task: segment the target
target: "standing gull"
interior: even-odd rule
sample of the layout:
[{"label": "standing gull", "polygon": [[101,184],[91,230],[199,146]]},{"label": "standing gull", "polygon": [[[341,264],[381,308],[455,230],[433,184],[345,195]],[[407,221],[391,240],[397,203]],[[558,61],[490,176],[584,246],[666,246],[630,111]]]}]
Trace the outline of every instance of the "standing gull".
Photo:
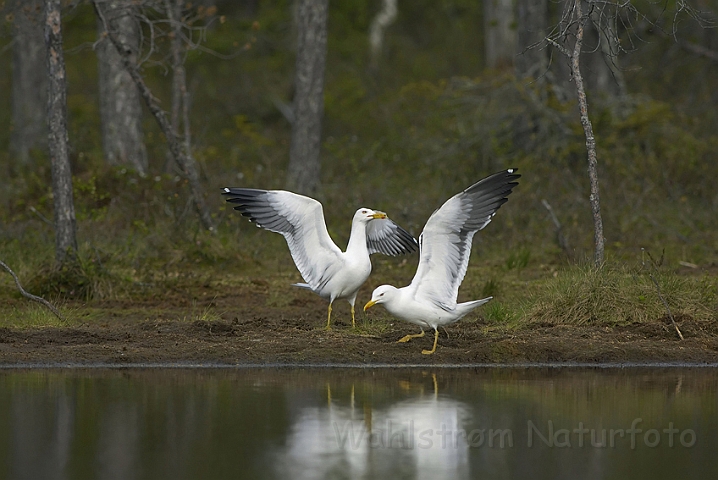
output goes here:
[{"label": "standing gull", "polygon": [[283,235],[286,240],[295,264],[306,283],[293,284],[299,287],[308,289],[328,300],[327,329],[331,328],[332,303],[337,299],[346,299],[351,306],[352,326],[355,326],[355,301],[359,289],[371,272],[370,254],[379,253],[394,256],[417,251],[417,242],[411,235],[388,218],[385,213],[362,207],[354,214],[350,236],[346,251],[342,252],[334,243],[328,233],[321,203],[311,198],[286,191],[239,188],[224,188],[223,195],[227,196],[227,202],[237,204],[234,209],[238,210],[258,226]]},{"label": "standing gull", "polygon": [[421,327],[421,333],[403,337],[399,342],[404,342],[424,336],[424,328],[432,328],[436,331],[432,350],[422,350],[423,355],[435,353],[438,339],[438,326],[454,323],[477,307],[489,301],[493,297],[457,304],[458,289],[466,273],[474,234],[488,225],[500,206],[505,203],[520,175],[516,174],[516,169],[509,169],[489,176],[449,199],[430,216],[419,239],[420,258],[416,273],[410,285],[402,288],[386,285],[379,286],[373,292],[371,300],[363,307],[365,311],[376,304],[382,304],[392,315]]}]

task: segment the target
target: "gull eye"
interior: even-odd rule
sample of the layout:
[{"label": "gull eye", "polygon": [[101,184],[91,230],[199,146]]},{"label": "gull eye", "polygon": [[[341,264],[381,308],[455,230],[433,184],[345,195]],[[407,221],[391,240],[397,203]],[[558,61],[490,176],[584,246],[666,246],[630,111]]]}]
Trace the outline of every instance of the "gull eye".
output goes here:
[{"label": "gull eye", "polygon": [[384,296],[384,293],[381,293],[380,296]]},{"label": "gull eye", "polygon": [[362,210],[361,214],[362,213],[363,214],[367,214],[368,213],[367,210]]}]

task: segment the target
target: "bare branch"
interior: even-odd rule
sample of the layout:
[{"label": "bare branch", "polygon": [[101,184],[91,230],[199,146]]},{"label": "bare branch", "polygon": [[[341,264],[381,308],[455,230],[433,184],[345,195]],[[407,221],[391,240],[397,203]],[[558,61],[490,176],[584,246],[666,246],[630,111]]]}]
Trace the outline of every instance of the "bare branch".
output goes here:
[{"label": "bare branch", "polygon": [[0,261],[0,266],[4,268],[13,278],[18,289],[23,296],[31,300],[39,303],[43,305],[49,309],[57,318],[66,323],[66,320],[61,314],[58,309],[46,300],[41,297],[28,293],[22,286],[17,276],[11,268],[6,264],[2,261]]},{"label": "bare branch", "polygon": [[30,205],[29,210],[39,217],[40,221],[41,220],[48,225],[53,228],[55,227],[54,223],[51,221],[41,213],[34,207]]},{"label": "bare branch", "polygon": [[565,236],[563,235],[562,226],[553,209],[546,199],[542,199],[542,204],[548,211],[551,219],[556,229],[557,240],[559,245],[567,256],[571,257],[571,251]]},{"label": "bare branch", "polygon": [[678,44],[684,49],[690,52],[716,62],[718,62],[718,52],[694,43],[686,41],[678,40]]},{"label": "bare branch", "polygon": [[551,38],[547,36],[546,41],[549,43],[566,56],[570,58],[572,55],[570,51],[562,45],[561,45]]},{"label": "bare branch", "polygon": [[[673,326],[681,340],[684,340],[682,333],[676,323],[669,306],[666,300],[661,292],[660,286],[658,282],[650,270],[648,270],[649,277],[652,281],[657,289],[657,293],[664,306],[666,309]],[[653,264],[653,268],[656,268],[656,263],[648,251],[643,248],[641,250],[647,254],[651,260]],[[642,257],[642,265],[645,269],[646,266],[645,261]],[[663,259],[663,254],[661,258],[661,264]]]}]

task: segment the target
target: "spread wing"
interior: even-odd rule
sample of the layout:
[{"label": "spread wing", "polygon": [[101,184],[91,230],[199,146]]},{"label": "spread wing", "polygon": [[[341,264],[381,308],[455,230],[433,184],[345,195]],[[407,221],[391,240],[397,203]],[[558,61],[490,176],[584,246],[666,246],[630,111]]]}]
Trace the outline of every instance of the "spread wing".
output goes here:
[{"label": "spread wing", "polygon": [[341,251],[334,243],[328,233],[325,222],[321,203],[311,198],[285,191],[273,190],[272,191],[242,188],[226,188],[222,191],[229,203],[237,204],[234,208],[259,226],[273,232],[280,233],[285,237],[293,259],[302,277],[313,290],[318,290],[330,279],[333,273],[341,267],[343,260]]},{"label": "spread wing", "polygon": [[368,222],[366,231],[367,235],[367,246],[369,254],[380,253],[387,255],[394,256],[410,253],[418,250],[418,243],[409,233],[391,220],[387,218],[385,219],[375,219]]},{"label": "spread wing", "polygon": [[419,239],[420,249],[420,258],[417,271],[409,287],[415,298],[427,299],[444,309],[451,310],[455,307],[459,287],[466,273],[474,234],[489,224],[499,207],[507,201],[507,197],[515,186],[520,175],[515,174],[516,169],[510,169],[489,176],[449,199],[430,216]]}]

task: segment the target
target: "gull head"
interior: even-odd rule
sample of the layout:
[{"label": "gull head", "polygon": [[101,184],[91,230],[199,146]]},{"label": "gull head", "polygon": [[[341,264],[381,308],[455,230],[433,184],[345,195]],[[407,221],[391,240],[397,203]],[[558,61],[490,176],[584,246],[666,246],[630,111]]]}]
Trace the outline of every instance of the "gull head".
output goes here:
[{"label": "gull head", "polygon": [[367,208],[361,208],[357,210],[354,216],[353,221],[363,222],[367,223],[372,220],[377,219],[386,219],[387,217],[386,213],[379,211],[374,210]]},{"label": "gull head", "polygon": [[394,298],[397,291],[396,287],[389,285],[383,285],[378,287],[373,291],[371,300],[363,307],[364,311],[368,310],[368,309],[377,304],[386,303],[390,301]]}]

